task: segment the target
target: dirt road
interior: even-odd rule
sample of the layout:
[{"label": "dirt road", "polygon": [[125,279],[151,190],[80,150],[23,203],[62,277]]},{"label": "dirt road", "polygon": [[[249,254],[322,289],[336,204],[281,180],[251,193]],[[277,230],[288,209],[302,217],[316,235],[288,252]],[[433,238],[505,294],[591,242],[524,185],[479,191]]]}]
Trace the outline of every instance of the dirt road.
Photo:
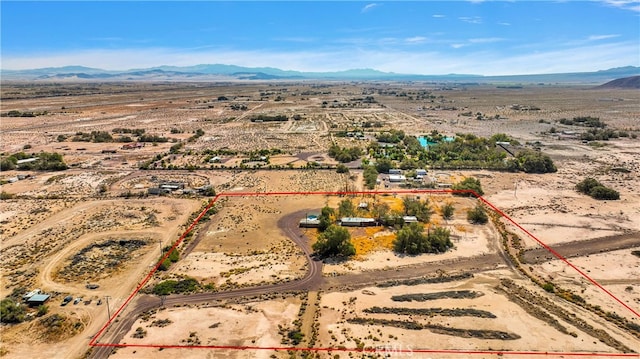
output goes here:
[{"label": "dirt road", "polygon": [[[240,297],[258,296],[269,293],[304,290],[332,290],[349,289],[373,285],[384,281],[437,276],[442,272],[450,274],[465,272],[480,272],[507,267],[504,256],[499,253],[488,254],[458,259],[431,262],[427,265],[414,265],[385,270],[379,270],[326,278],[322,278],[322,261],[312,260],[309,241],[298,227],[298,219],[310,210],[301,210],[281,218],[278,225],[291,240],[303,249],[309,265],[307,274],[301,279],[289,282],[214,293],[207,292],[188,295],[173,295],[165,298],[164,306],[192,305]],[[147,295],[139,295],[101,337],[100,344],[92,351],[91,358],[107,358],[112,350],[112,343],[120,343],[135,321],[140,313],[162,306],[160,298]],[[587,241],[566,243],[556,246],[554,250],[566,257],[580,256],[620,249],[640,246],[640,237],[635,233],[611,237],[607,237],[605,241],[596,239]],[[545,248],[528,251],[531,256],[540,258],[546,253],[552,256]]]}]

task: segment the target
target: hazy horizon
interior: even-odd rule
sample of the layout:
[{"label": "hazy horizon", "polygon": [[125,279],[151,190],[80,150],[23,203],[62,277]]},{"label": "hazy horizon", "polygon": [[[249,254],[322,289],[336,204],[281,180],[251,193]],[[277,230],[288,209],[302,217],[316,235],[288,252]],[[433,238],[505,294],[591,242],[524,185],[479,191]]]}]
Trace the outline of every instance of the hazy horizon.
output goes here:
[{"label": "hazy horizon", "polygon": [[640,66],[640,1],[609,0],[605,1],[535,2],[478,1],[372,2],[72,2],[1,2],[2,36],[0,69],[15,70],[69,66],[82,66],[116,71],[163,66],[192,66],[202,64],[224,64],[248,67],[266,67],[305,72],[330,72],[365,68],[394,73],[426,75],[471,74],[490,76],[578,72],[588,72],[628,66]]}]

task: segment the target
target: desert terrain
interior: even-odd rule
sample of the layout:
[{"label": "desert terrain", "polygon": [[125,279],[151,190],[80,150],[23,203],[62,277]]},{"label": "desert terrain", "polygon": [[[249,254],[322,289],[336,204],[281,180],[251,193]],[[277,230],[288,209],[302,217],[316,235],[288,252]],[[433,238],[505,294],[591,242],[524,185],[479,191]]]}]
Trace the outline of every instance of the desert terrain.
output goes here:
[{"label": "desert terrain", "polygon": [[[535,84],[511,87],[470,84],[334,82],[319,83],[243,82],[210,84],[203,83],[3,84],[1,91],[0,148],[3,158],[24,151],[26,160],[54,152],[62,156],[67,170],[2,169],[0,212],[1,296],[24,306],[20,323],[1,323],[0,356],[8,358],[196,358],[377,357],[409,355],[424,358],[487,358],[569,353],[602,357],[640,353],[640,162],[640,92],[633,90]],[[374,160],[369,146],[378,134],[398,129],[411,136],[471,134],[487,138],[502,132],[526,148],[541,151],[552,159],[558,172],[540,174],[472,168],[434,168],[427,161],[425,181],[409,187],[382,180],[368,190],[363,167]],[[392,251],[398,229],[393,226],[348,228],[356,254],[348,259],[320,259],[313,253],[319,230],[299,227],[299,220],[350,199],[353,205],[382,203],[401,212],[403,199],[417,196],[432,207],[426,229],[447,228],[454,246],[445,252],[407,255]],[[466,214],[483,200],[453,195],[445,190],[466,178],[480,179],[490,219],[486,224],[471,224]],[[575,117],[595,117],[626,136],[586,142],[579,136],[589,128],[560,123]],[[598,200],[576,191],[576,184],[589,176],[620,193],[619,200]],[[341,162],[329,156],[332,145],[361,148],[360,159],[343,163],[347,171],[336,170]],[[42,306],[27,308],[21,297],[36,288],[51,296]],[[446,203],[456,207],[452,217],[445,220],[441,209]],[[4,117],[10,111],[36,114],[32,117]],[[168,285],[188,288],[181,292],[164,291]],[[74,301],[60,305],[70,295]]]}]

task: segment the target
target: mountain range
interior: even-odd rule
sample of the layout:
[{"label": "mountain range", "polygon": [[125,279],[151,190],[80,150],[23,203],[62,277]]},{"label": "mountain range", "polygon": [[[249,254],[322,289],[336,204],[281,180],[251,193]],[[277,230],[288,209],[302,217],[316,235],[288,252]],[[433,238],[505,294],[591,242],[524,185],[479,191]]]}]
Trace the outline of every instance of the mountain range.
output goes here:
[{"label": "mountain range", "polygon": [[193,66],[166,66],[120,71],[112,71],[80,66],[72,66],[19,70],[0,70],[0,80],[5,81],[84,81],[91,82],[114,81],[260,81],[268,80],[293,81],[318,80],[361,81],[420,81],[462,83],[508,83],[512,84],[523,83],[565,84],[601,84],[615,79],[640,75],[640,67],[627,66],[592,72],[559,73],[497,76],[488,76],[469,74],[426,75],[385,72],[372,69],[355,69],[333,72],[306,72],[287,70],[269,67],[245,67],[233,65],[213,64],[202,64]]}]

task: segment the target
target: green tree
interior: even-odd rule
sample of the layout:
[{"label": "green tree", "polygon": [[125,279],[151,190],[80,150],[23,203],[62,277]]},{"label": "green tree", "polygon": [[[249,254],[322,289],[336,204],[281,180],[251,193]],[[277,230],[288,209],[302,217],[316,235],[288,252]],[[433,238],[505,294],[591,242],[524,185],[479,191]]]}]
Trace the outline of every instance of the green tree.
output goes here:
[{"label": "green tree", "polygon": [[517,159],[521,170],[527,173],[550,173],[557,172],[557,168],[549,156],[537,151],[526,150],[520,152],[516,155],[516,159]]},{"label": "green tree", "polygon": [[476,207],[468,211],[467,212],[467,218],[471,223],[476,224],[486,224],[488,221],[488,216],[485,209],[480,205],[476,205]]},{"label": "green tree", "polygon": [[383,158],[376,161],[375,168],[376,169],[378,173],[388,173],[391,168],[393,168],[393,162],[389,159]]},{"label": "green tree", "polygon": [[318,217],[319,223],[319,231],[322,232],[324,231],[331,225],[335,215],[335,213],[334,209],[328,206],[326,206],[322,208],[320,216]]},{"label": "green tree", "polygon": [[25,314],[25,307],[21,304],[16,302],[10,298],[6,298],[0,302],[0,323],[18,323],[22,322],[26,319]]},{"label": "green tree", "polygon": [[355,255],[355,248],[351,242],[350,234],[346,228],[334,225],[330,225],[325,231],[319,234],[316,243],[313,244],[312,248],[318,255],[324,258],[337,256],[342,257],[349,257]]},{"label": "green tree", "polygon": [[441,207],[442,215],[445,220],[449,220],[452,219],[455,209],[455,208],[452,203],[447,203]]},{"label": "green tree", "polygon": [[378,176],[378,172],[374,166],[365,166],[364,168],[363,175],[365,183],[368,189],[374,189],[375,187]]},{"label": "green tree", "polygon": [[425,234],[423,225],[419,223],[410,223],[398,231],[394,245],[394,250],[399,253],[411,254],[412,255],[424,253],[440,253],[444,252],[453,246],[450,237],[450,233],[446,228],[436,227]]},{"label": "green tree", "polygon": [[421,201],[418,199],[410,197],[406,197],[403,199],[404,215],[410,216],[415,216],[419,221],[424,222],[429,222],[430,216],[432,212],[429,204],[427,200]]},{"label": "green tree", "polygon": [[355,207],[353,203],[350,199],[347,198],[342,200],[339,204],[338,211],[338,217],[351,217],[355,216]]},{"label": "green tree", "polygon": [[[461,191],[461,190],[465,191],[469,190],[473,191],[478,195],[482,196],[484,193],[481,186],[480,180],[472,177],[468,177],[452,186],[452,189],[457,191]],[[458,192],[454,195],[465,196],[473,196],[473,194],[466,192]]]},{"label": "green tree", "polygon": [[349,173],[349,168],[344,165],[345,164],[341,164],[343,163],[337,165],[336,170],[337,173]]}]

